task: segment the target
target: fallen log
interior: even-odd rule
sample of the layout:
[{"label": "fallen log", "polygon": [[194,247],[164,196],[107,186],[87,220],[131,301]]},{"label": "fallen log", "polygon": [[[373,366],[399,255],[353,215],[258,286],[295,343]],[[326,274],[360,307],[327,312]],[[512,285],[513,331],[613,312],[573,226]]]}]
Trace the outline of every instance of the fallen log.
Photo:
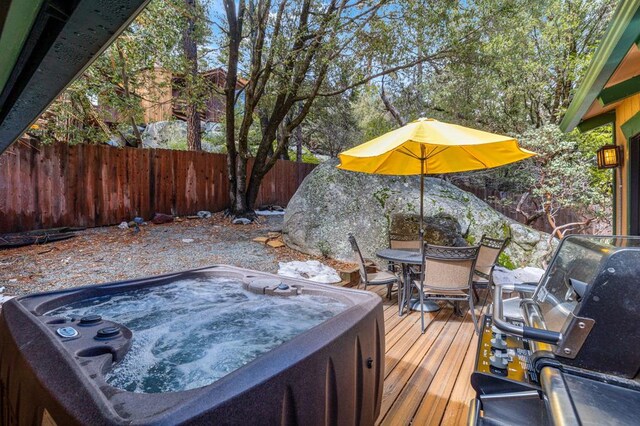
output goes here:
[{"label": "fallen log", "polygon": [[44,230],[32,231],[21,233],[8,234],[0,235],[0,249],[15,248],[35,244],[44,244],[50,242],[65,240],[76,236],[75,231],[64,232],[64,230],[71,228],[58,228],[51,230]]}]

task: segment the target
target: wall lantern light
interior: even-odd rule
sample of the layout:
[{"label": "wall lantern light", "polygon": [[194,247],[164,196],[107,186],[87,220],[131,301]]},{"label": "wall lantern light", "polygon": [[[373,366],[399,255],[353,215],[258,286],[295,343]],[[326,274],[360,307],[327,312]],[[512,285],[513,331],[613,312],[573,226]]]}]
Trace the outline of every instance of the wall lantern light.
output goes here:
[{"label": "wall lantern light", "polygon": [[599,169],[615,168],[620,166],[622,162],[622,151],[620,146],[614,145],[606,145],[597,150],[597,164]]}]

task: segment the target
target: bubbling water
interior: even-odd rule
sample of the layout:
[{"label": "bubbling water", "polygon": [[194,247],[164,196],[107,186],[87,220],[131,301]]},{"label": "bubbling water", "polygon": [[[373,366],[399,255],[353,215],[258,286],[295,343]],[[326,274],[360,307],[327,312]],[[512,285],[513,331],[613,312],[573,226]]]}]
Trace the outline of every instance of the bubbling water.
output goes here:
[{"label": "bubbling water", "polygon": [[259,356],[346,309],[346,305],[329,297],[313,295],[303,295],[288,297],[258,295],[245,290],[239,280],[215,277],[183,280],[155,287],[132,290],[117,294],[87,299],[58,308],[45,315],[76,317],[99,313],[103,318],[125,325],[133,332],[132,346],[124,358],[106,374],[106,380],[112,386],[132,392],[147,393],[171,392],[197,388],[210,384],[251,361]]}]

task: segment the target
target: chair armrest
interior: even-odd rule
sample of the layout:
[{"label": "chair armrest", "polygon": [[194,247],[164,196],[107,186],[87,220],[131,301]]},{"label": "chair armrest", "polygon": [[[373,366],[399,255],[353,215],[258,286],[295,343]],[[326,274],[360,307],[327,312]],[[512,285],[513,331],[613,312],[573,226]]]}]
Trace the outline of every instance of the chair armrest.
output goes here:
[{"label": "chair armrest", "polygon": [[368,273],[373,273],[379,271],[379,269],[377,265],[372,259],[366,258],[364,259],[366,271]]}]

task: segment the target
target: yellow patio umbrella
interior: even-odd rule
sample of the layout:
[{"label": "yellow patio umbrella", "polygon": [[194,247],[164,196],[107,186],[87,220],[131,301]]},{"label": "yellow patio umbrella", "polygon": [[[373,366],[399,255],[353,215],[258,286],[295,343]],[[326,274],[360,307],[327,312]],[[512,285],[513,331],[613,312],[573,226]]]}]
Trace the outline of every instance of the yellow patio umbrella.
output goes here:
[{"label": "yellow patio umbrella", "polygon": [[423,215],[424,175],[460,172],[492,168],[516,162],[533,156],[535,153],[519,147],[516,138],[499,135],[427,118],[421,118],[402,127],[339,154],[340,164],[336,167],[345,170],[375,174],[398,175],[421,175],[420,215],[421,221],[420,227],[421,239],[423,232]]}]

